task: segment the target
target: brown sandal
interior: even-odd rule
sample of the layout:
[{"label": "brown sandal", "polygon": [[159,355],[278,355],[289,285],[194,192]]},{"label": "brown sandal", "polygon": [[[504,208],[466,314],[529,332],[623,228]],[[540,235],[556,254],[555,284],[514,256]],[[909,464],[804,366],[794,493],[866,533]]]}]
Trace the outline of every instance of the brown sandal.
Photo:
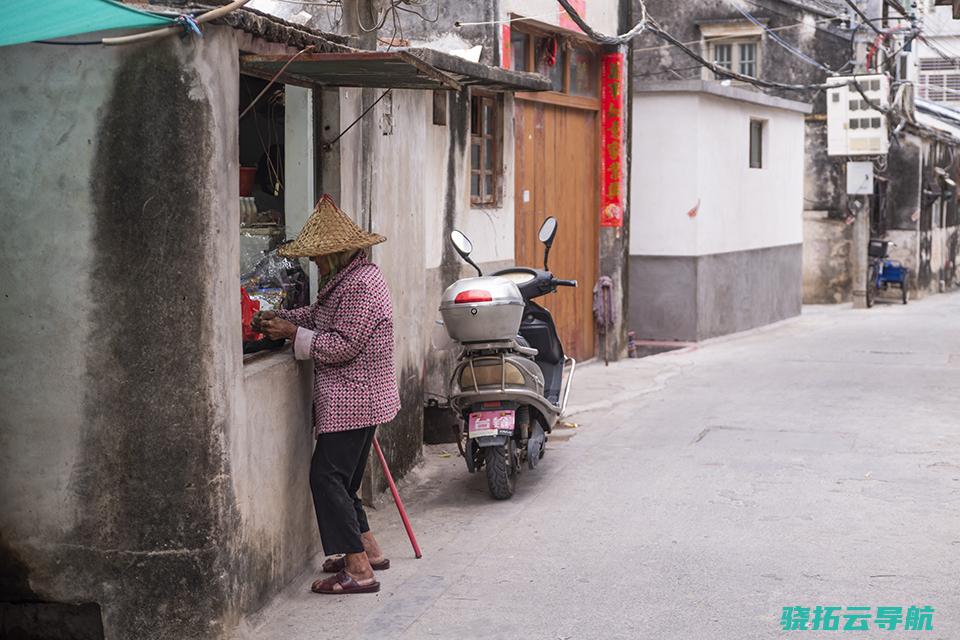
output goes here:
[{"label": "brown sandal", "polygon": [[313,583],[311,589],[314,593],[332,595],[363,593],[372,593],[379,592],[380,588],[380,583],[373,578],[372,583],[362,585],[358,582],[344,570],[339,572],[335,575],[324,580],[319,580]]},{"label": "brown sandal", "polygon": [[[345,556],[338,556],[340,557],[329,558],[325,560],[322,566],[322,571],[326,573],[337,573],[345,569]],[[378,562],[371,562],[371,568],[376,571],[383,571],[390,568],[390,560],[385,558]]]}]

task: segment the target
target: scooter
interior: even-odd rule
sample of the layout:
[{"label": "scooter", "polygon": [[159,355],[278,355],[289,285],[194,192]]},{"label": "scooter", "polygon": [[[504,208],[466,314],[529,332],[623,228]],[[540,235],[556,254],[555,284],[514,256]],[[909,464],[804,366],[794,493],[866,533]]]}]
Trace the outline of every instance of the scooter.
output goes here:
[{"label": "scooter", "polygon": [[444,291],[440,310],[447,335],[460,345],[461,351],[450,381],[449,404],[459,418],[458,445],[470,474],[485,469],[489,492],[495,499],[504,500],[513,496],[517,477],[525,464],[532,471],[544,455],[548,436],[565,409],[577,361],[565,355],[551,313],[533,300],[556,291],[560,286],[577,287],[577,281],[557,279],[548,269],[548,255],[558,228],[556,218],[548,217],[539,231],[539,240],[545,245],[543,270],[516,266],[486,277],[470,257],[473,247],[469,239],[457,229],[451,233],[451,241],[462,259],[476,269],[478,276],[459,280]]}]

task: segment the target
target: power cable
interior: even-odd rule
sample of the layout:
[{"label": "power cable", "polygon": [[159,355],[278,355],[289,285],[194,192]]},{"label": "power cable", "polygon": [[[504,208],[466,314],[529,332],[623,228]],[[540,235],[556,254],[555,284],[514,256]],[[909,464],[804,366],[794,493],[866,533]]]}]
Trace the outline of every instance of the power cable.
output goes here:
[{"label": "power cable", "polygon": [[551,13],[532,16],[528,16],[491,21],[467,22],[455,21],[454,26],[458,28],[466,26],[479,26],[503,24],[509,24],[516,22],[535,20],[543,18],[552,18],[556,17],[556,13]]},{"label": "power cable", "polygon": [[[791,24],[785,25],[778,27],[769,27],[768,30],[774,32],[783,31],[809,25],[805,22],[798,22]],[[646,47],[632,49],[634,53],[673,48],[674,45],[669,44]],[[740,36],[720,36],[711,38],[704,38],[708,42],[721,42],[725,40],[730,40],[738,38]],[[816,24],[830,22],[839,18],[822,18],[814,22],[814,28],[816,28]],[[701,44],[703,39],[700,39],[683,43],[689,46]]]},{"label": "power cable", "polygon": [[[792,15],[772,8],[755,0],[743,0],[746,2],[756,7],[777,15],[791,19],[796,19],[796,15]],[[841,15],[837,15],[830,17],[825,17],[820,20],[830,21],[839,20],[847,21],[849,17]],[[835,36],[835,37],[839,35],[833,31],[819,27],[815,23],[814,26],[815,29],[824,33]]]},{"label": "power cable", "polygon": [[755,17],[736,3],[735,8],[749,21],[765,31],[771,39],[787,51],[802,60],[822,70],[832,74],[837,72],[807,55],[780,37],[778,34],[771,31]]},{"label": "power cable", "polygon": [[[741,81],[763,88],[787,90],[792,91],[805,91],[835,88],[842,85],[838,83],[792,84],[769,81],[741,74],[717,65],[707,60],[661,27],[656,20],[644,14],[646,24],[645,29],[669,43],[677,47],[687,55],[720,77]],[[584,21],[577,11],[573,8],[568,0],[557,0],[578,27],[596,41],[602,42],[619,41],[623,36],[615,38],[598,33]],[[892,113],[890,109],[874,103],[864,92],[855,76],[846,83],[850,86],[855,87],[870,107],[885,114]]]},{"label": "power cable", "polygon": [[392,91],[392,89],[387,89],[368,107],[349,125],[342,131],[331,141],[323,145],[325,149],[329,149],[352,128],[364,118],[386,95]]},{"label": "power cable", "polygon": [[852,0],[844,0],[847,5],[851,7],[854,11],[861,19],[865,23],[880,36],[883,33],[867,16],[859,6]]},{"label": "power cable", "polygon": [[309,45],[295,54],[280,68],[280,69],[270,80],[267,84],[248,106],[240,113],[238,120],[242,120],[245,115],[251,110],[260,99],[294,60],[307,51],[315,49],[315,45]]},{"label": "power cable", "polygon": [[640,6],[641,12],[641,18],[637,24],[626,33],[616,36],[611,36],[603,34],[595,30],[588,24],[583,19],[579,14],[572,6],[568,0],[557,0],[578,27],[593,40],[601,44],[612,46],[618,46],[629,43],[634,37],[643,31],[647,27],[649,22],[646,7],[644,0],[637,0]]}]

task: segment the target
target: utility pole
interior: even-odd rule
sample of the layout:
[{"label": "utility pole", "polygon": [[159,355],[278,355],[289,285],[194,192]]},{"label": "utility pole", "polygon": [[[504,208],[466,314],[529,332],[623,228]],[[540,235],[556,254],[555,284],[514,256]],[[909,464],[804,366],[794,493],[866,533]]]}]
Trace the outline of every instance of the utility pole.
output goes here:
[{"label": "utility pole", "polygon": [[870,237],[869,204],[871,196],[852,196],[853,200],[850,207],[854,212],[854,218],[851,242],[851,259],[853,308],[866,309],[866,287],[871,285],[867,282],[868,260],[867,251]]}]

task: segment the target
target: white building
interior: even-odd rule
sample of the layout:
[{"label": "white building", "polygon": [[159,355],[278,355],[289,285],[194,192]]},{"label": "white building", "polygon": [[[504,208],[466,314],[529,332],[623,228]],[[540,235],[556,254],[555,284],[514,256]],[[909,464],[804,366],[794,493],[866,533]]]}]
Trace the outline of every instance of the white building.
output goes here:
[{"label": "white building", "polygon": [[774,322],[800,313],[802,272],[804,149],[804,115],[810,112],[809,105],[711,81],[693,80],[637,85],[633,101],[633,163],[631,191],[629,327],[641,339],[696,341]]}]

